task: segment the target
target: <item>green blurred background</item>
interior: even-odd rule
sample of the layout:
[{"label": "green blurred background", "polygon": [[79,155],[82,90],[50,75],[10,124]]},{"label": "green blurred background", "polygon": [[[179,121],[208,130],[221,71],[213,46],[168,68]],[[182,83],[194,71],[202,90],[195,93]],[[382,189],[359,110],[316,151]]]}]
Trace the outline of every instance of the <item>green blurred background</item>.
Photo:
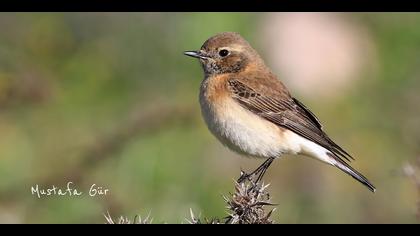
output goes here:
[{"label": "green blurred background", "polygon": [[[331,167],[310,159],[289,157],[275,162],[264,179],[269,183],[273,203],[279,203],[272,219],[279,223],[416,223],[417,190],[411,181],[400,174],[403,163],[414,162],[420,153],[420,14],[374,13],[327,13],[107,13],[0,13],[0,62],[0,223],[105,223],[103,214],[108,211],[114,216],[152,215],[153,222],[183,223],[189,216],[189,208],[205,217],[223,217],[227,213],[221,195],[233,192],[233,181],[238,177],[240,169],[250,170],[257,167],[262,160],[243,158],[223,147],[208,131],[201,117],[198,101],[198,89],[203,76],[198,62],[182,55],[182,51],[198,49],[207,38],[221,31],[235,31],[241,33],[261,54],[277,74],[282,75],[291,92],[309,107],[320,118],[331,137],[357,158],[352,165],[366,175],[377,187],[377,193],[373,194],[351,178]],[[64,187],[69,180],[83,192],[93,183],[109,188],[110,192],[106,197],[51,197],[39,199],[31,194],[30,188],[35,185]],[[313,45],[319,69],[314,69],[312,61],[304,62],[309,45]],[[323,67],[338,71],[330,81],[315,80],[310,75],[328,75],[329,69],[319,72]],[[330,54],[317,54],[317,45],[330,49]],[[312,91],[305,78],[320,86]],[[288,69],[295,67],[309,74],[303,75]],[[339,84],[334,82],[335,75],[342,77]],[[304,49],[302,54],[295,55],[296,48]],[[288,58],[295,64],[287,65]],[[279,66],[275,58],[280,55]]]}]

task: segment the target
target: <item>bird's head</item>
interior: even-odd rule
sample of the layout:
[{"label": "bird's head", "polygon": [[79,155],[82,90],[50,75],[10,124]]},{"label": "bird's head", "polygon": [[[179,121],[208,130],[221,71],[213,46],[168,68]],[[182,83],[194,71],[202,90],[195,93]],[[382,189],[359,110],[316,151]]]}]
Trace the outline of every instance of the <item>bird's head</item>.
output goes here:
[{"label": "bird's head", "polygon": [[205,41],[200,50],[196,51],[185,51],[184,54],[193,57],[198,58],[203,68],[204,72],[208,75],[215,75],[229,73],[234,73],[242,71],[252,65],[261,64],[263,65],[262,61],[256,51],[250,46],[248,42],[237,33],[231,32],[224,32],[214,36]]}]

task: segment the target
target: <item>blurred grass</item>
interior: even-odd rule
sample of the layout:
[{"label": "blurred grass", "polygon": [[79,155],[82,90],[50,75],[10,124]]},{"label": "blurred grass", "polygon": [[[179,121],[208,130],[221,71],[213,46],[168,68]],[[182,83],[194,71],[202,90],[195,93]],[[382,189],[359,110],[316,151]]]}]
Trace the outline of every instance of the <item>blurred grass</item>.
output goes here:
[{"label": "blurred grass", "polygon": [[[207,130],[201,118],[197,96],[202,73],[198,63],[182,56],[182,51],[198,49],[209,36],[222,31],[238,31],[257,48],[262,48],[257,33],[258,23],[263,15],[253,13],[0,13],[0,26],[4,32],[0,38],[0,213],[0,221],[39,223],[69,223],[104,222],[102,214],[108,210],[115,215],[147,215],[150,210],[155,223],[162,222],[179,223],[189,216],[189,207],[209,218],[225,216],[224,202],[220,195],[231,192],[240,168],[253,169],[260,161],[241,158],[221,146]],[[420,151],[420,92],[420,43],[420,14],[408,13],[345,14],[348,19],[364,26],[372,37],[378,54],[378,73],[367,73],[351,91],[324,106],[323,100],[306,102],[322,120],[331,136],[352,153],[358,160],[352,164],[377,185],[378,191],[374,196],[345,175],[328,166],[302,158],[288,158],[274,163],[265,180],[271,182],[272,201],[279,204],[273,218],[276,222],[287,223],[415,223],[416,191],[409,182],[395,173],[405,161],[416,158]],[[170,107],[186,108],[189,114],[159,124],[151,130],[132,134],[105,158],[99,156],[89,169],[80,173],[69,173],[68,179],[62,179],[62,174],[78,168],[92,149],[112,138],[114,133],[127,127],[133,114],[144,114],[156,106],[166,109]],[[110,188],[111,194],[105,198],[51,198],[39,200],[30,195],[30,186],[47,180],[57,184],[65,183],[81,173],[83,181],[77,184],[82,190],[94,183]]]}]

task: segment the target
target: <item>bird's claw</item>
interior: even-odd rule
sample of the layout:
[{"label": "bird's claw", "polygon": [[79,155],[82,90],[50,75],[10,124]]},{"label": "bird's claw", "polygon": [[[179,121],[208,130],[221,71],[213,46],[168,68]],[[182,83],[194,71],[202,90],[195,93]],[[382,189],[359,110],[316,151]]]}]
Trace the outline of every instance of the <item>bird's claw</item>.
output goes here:
[{"label": "bird's claw", "polygon": [[249,174],[243,171],[241,171],[240,176],[237,181],[237,183],[241,184],[242,183],[248,180],[249,181],[253,183],[257,183],[259,181],[256,181],[253,177],[257,176],[256,175],[256,173],[253,173]]}]

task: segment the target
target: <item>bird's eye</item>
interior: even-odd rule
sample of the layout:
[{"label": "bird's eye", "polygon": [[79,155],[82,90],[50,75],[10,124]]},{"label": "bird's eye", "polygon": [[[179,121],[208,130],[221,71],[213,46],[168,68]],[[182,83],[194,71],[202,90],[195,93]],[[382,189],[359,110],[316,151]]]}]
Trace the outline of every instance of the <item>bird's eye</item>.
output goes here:
[{"label": "bird's eye", "polygon": [[225,49],[223,49],[219,51],[219,55],[222,57],[224,57],[228,55],[229,53],[229,51]]}]

